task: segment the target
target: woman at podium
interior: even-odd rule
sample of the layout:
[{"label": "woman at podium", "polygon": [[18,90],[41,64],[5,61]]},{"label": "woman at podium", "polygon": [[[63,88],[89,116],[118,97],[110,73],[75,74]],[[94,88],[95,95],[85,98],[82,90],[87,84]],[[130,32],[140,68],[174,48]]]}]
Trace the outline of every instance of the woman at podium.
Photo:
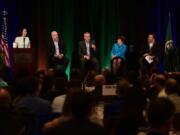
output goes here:
[{"label": "woman at podium", "polygon": [[27,29],[25,28],[23,28],[20,32],[21,35],[15,38],[15,40],[13,44],[13,48],[30,48],[30,40],[28,36],[27,38]]}]

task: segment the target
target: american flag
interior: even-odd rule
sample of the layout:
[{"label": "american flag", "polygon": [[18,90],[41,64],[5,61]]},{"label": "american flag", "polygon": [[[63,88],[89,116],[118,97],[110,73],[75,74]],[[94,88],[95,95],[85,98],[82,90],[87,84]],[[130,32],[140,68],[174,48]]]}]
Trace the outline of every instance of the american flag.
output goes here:
[{"label": "american flag", "polygon": [[2,17],[2,30],[0,42],[1,58],[2,56],[3,63],[5,67],[10,67],[10,63],[9,54],[8,46],[7,31],[7,22],[6,17],[7,13],[8,12],[4,11],[1,13]]}]

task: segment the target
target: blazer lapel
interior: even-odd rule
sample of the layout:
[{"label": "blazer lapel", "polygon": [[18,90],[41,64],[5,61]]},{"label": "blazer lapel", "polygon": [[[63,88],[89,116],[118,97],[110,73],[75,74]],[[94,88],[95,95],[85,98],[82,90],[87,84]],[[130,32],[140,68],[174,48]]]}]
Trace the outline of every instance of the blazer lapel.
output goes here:
[{"label": "blazer lapel", "polygon": [[60,41],[58,41],[59,52],[62,53],[62,45]]},{"label": "blazer lapel", "polygon": [[85,41],[83,41],[83,46],[84,50],[83,48],[85,54],[87,54],[87,50]]}]

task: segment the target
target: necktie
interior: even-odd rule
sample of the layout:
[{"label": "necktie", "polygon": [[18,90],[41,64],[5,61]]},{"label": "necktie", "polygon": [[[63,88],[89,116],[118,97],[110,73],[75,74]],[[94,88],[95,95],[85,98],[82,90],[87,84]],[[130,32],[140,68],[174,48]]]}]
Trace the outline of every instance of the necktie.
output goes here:
[{"label": "necktie", "polygon": [[23,39],[24,47],[25,49],[25,36]]}]

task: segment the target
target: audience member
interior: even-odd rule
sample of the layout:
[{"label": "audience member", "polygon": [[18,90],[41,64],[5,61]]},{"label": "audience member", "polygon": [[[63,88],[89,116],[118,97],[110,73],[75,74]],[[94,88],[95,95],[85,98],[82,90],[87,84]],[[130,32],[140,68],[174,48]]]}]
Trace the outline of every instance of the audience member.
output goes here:
[{"label": "audience member", "polygon": [[172,127],[173,117],[175,110],[174,104],[168,99],[166,98],[158,98],[154,100],[150,102],[150,104],[147,111],[148,120],[150,127],[148,134],[149,135],[168,135]]},{"label": "audience member", "polygon": [[40,97],[47,100],[51,102],[53,99],[52,92],[54,81],[54,77],[50,75],[46,75],[48,76],[45,76],[42,86],[42,87],[39,94]]},{"label": "audience member", "polygon": [[150,81],[150,87],[148,93],[151,99],[152,98],[163,97],[167,97],[167,95],[165,91],[165,87],[166,77],[162,74],[156,74],[153,76],[152,77]]},{"label": "audience member", "polygon": [[167,94],[167,96],[174,104],[176,108],[176,113],[180,113],[180,96],[178,95],[179,91],[179,87],[177,81],[175,79],[169,78],[166,82],[165,90]]},{"label": "audience member", "polygon": [[36,87],[38,87],[38,83],[37,79],[33,78],[27,78],[29,79],[25,79],[20,82],[19,87],[19,88],[23,88],[21,90],[22,94],[21,92],[21,98],[20,98],[17,100],[15,100],[15,105],[14,103],[16,110],[17,110],[25,108],[30,110],[31,111],[38,114],[47,114],[51,112],[51,107],[49,102],[43,99],[38,96],[39,94],[38,88]]},{"label": "audience member", "polygon": [[173,121],[173,127],[175,135],[180,135],[180,113],[176,113],[178,114],[175,114]]},{"label": "audience member", "polygon": [[[153,70],[151,76],[141,69],[139,75],[134,71],[129,71],[125,77],[119,77],[111,73],[110,69],[103,69],[101,74],[96,75],[95,71],[89,71],[86,77],[84,77],[82,82],[81,71],[75,68],[70,71],[69,81],[66,73],[61,70],[48,69],[47,74],[42,70],[35,73],[33,77],[29,78],[24,76],[20,78],[14,78],[13,81],[6,81],[3,76],[0,76],[0,135],[25,135],[38,134],[42,132],[41,128],[43,125],[43,132],[48,135],[66,134],[64,135],[75,134],[99,135],[103,134],[118,135],[135,135],[139,132],[147,130],[147,135],[168,135],[169,131],[174,131],[174,135],[180,135],[179,121],[180,105],[180,89],[178,81],[178,76],[165,75]],[[103,96],[102,93],[103,85],[110,85],[105,88],[116,88],[116,96]]]},{"label": "audience member", "polygon": [[93,101],[92,95],[80,89],[74,89],[69,92],[65,101],[63,112],[64,117],[65,116],[68,116],[69,118],[65,120],[59,119],[59,121],[58,123],[56,119],[56,124],[51,124],[55,127],[51,127],[51,130],[48,131],[47,129],[47,125],[45,125],[45,133],[53,135],[59,135],[57,134],[66,135],[75,134],[82,135],[86,134],[87,135],[92,135],[92,134],[96,135],[100,135],[105,134],[105,133],[102,127],[94,123],[90,120],[90,117],[93,111],[94,106]]},{"label": "audience member", "polygon": [[20,122],[20,118],[18,114],[14,111],[11,105],[11,97],[9,93],[6,89],[2,88],[0,88],[0,135],[19,135],[21,132],[23,128],[22,124]]},{"label": "audience member", "polygon": [[56,78],[55,80],[53,94],[54,92],[53,96],[54,94],[53,98],[54,96],[53,100],[54,99],[52,103],[52,110],[53,112],[57,112],[62,113],[62,110],[66,96],[67,90],[67,83],[66,79],[62,78]]},{"label": "audience member", "polygon": [[113,103],[105,107],[105,124],[110,134],[118,135],[125,134],[132,135],[136,135],[138,131],[139,126],[143,125],[144,123],[144,119],[142,115],[144,109],[146,105],[146,98],[137,90],[131,85],[130,85],[129,81],[123,78],[118,82],[117,88],[117,92],[118,96],[116,100],[113,101]]},{"label": "audience member", "polygon": [[70,81],[68,83],[68,88],[81,87],[81,81],[80,70],[78,69],[72,69],[70,72]]}]

